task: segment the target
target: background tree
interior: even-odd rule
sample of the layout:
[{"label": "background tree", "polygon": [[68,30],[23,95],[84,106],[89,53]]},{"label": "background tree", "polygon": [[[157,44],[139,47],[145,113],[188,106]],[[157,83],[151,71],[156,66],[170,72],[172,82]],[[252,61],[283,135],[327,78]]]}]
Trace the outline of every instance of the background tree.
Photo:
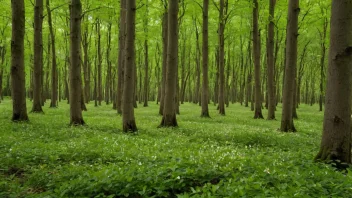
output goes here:
[{"label": "background tree", "polygon": [[209,61],[208,59],[209,53],[208,30],[208,20],[209,0],[203,0],[203,33],[203,48],[202,55],[203,59],[202,60],[203,76],[202,81],[203,79],[202,86],[202,94],[201,107],[202,105],[201,116],[204,117],[210,117],[209,112],[208,105],[209,99],[208,86],[209,88],[208,75],[208,65]]}]

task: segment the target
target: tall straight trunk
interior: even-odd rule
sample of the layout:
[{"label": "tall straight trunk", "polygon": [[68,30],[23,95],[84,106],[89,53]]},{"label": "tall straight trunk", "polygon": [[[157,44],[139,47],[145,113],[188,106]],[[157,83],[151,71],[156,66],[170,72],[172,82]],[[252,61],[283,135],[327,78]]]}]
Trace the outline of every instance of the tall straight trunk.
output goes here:
[{"label": "tall straight trunk", "polygon": [[219,20],[219,35],[218,33],[219,39],[219,93],[218,97],[219,103],[219,114],[221,115],[225,115],[225,63],[224,40],[225,40],[224,33],[225,27],[224,10],[225,4],[224,0],[220,0]]},{"label": "tall straight trunk", "polygon": [[298,17],[300,9],[299,8],[299,0],[289,0],[288,9],[287,37],[286,42],[286,57],[285,72],[283,96],[283,100],[282,117],[280,130],[284,132],[294,132],[296,131],[293,120],[293,97],[295,85],[294,86],[295,80],[295,74],[297,62],[297,51],[298,29]]},{"label": "tall straight trunk", "polygon": [[267,53],[267,75],[268,101],[267,99],[268,105],[268,115],[266,119],[271,120],[275,119],[275,106],[276,108],[275,99],[275,94],[274,69],[275,65],[274,60],[274,44],[275,32],[274,30],[275,26],[274,22],[275,16],[274,18],[276,0],[269,0],[270,7],[269,8],[269,19],[268,32]]},{"label": "tall straight trunk", "polygon": [[69,91],[70,99],[70,125],[76,126],[77,125],[84,125],[85,123],[83,119],[81,106],[82,100],[81,93],[82,95],[81,74],[81,45],[80,47],[81,41],[81,25],[82,5],[80,0],[71,0],[70,15],[70,28],[71,32],[70,37],[70,59],[71,57],[70,66],[70,93]]},{"label": "tall straight trunk", "polygon": [[99,18],[96,21],[97,42],[97,55],[98,61],[97,70],[97,91],[98,97],[97,95],[98,104],[100,107],[103,98],[102,87],[102,60],[101,43],[101,22]]},{"label": "tall straight trunk", "polygon": [[259,28],[258,22],[259,14],[259,9],[258,0],[253,0],[254,2],[253,15],[253,56],[255,72],[254,71],[255,77],[255,103],[254,118],[257,119],[263,119],[262,110],[262,103],[261,86],[260,73],[261,69],[260,56],[261,55],[260,48],[261,42]]},{"label": "tall straight trunk", "polygon": [[320,150],[315,159],[321,161],[332,162],[336,164],[337,168],[342,169],[347,168],[349,163],[351,163],[351,116],[351,96],[352,92],[351,88],[352,78],[352,25],[351,21],[352,17],[352,1],[348,0],[332,0],[330,44],[328,75],[325,106],[323,130],[321,145]]},{"label": "tall straight trunk", "polygon": [[[87,103],[88,104],[91,98],[90,97],[90,72],[89,53],[89,31],[88,24],[85,24],[84,27],[84,31],[82,40],[83,44],[82,43],[83,49],[83,55],[84,53],[83,62],[83,69],[84,75],[83,73],[84,79],[84,87],[85,103]],[[85,19],[88,20],[88,17]]]},{"label": "tall straight trunk", "polygon": [[178,126],[176,118],[176,102],[177,86],[178,54],[178,11],[179,7],[178,5],[178,1],[173,0],[169,0],[168,6],[168,35],[167,58],[167,64],[165,84],[165,93],[163,115],[160,127],[174,127]]},{"label": "tall straight trunk", "polygon": [[203,37],[202,54],[203,58],[202,63],[203,73],[202,84],[202,88],[201,107],[202,105],[201,112],[201,117],[202,117],[210,118],[209,111],[208,107],[209,95],[208,69],[209,57],[208,59],[209,53],[209,35],[208,31],[209,21],[208,15],[209,9],[209,0],[203,0],[203,25],[202,29]]},{"label": "tall straight trunk", "polygon": [[166,80],[167,68],[168,44],[168,12],[166,12],[163,14],[162,27],[163,47],[163,53],[162,58],[163,56],[162,64],[162,68],[161,93],[159,110],[159,114],[162,115],[163,115],[164,109],[165,96],[166,88]]},{"label": "tall straight trunk", "polygon": [[294,72],[294,79],[293,92],[293,96],[292,111],[292,118],[294,119],[298,119],[297,108],[297,67]]},{"label": "tall straight trunk", "polygon": [[11,52],[11,78],[12,90],[11,94],[13,102],[13,112],[12,121],[29,121],[26,108],[25,81],[24,53],[24,46],[25,24],[25,11],[24,0],[17,0],[15,1],[11,1],[12,15],[12,29]]},{"label": "tall straight trunk", "polygon": [[323,110],[323,106],[324,88],[323,90],[324,85],[324,81],[325,75],[324,77],[325,61],[326,50],[325,41],[327,36],[327,32],[328,22],[327,18],[324,18],[323,32],[320,32],[321,42],[321,50],[320,69],[320,88],[319,105],[319,111],[321,111]]},{"label": "tall straight trunk", "polygon": [[135,24],[136,4],[136,0],[128,0],[126,7],[126,33],[125,54],[124,77],[123,103],[122,107],[123,107],[122,115],[123,121],[123,132],[133,132],[137,131],[137,127],[135,122],[134,111],[134,103],[135,99],[134,97],[135,75],[135,69],[136,71],[135,64]]},{"label": "tall straight trunk", "polygon": [[126,0],[121,0],[120,3],[120,14],[119,25],[120,23],[119,30],[119,39],[118,60],[118,74],[117,89],[116,100],[117,112],[118,114],[122,114],[122,100],[123,90],[124,84],[123,86],[124,78],[124,63],[125,59],[124,58],[124,54],[126,30]]},{"label": "tall straight trunk", "polygon": [[143,96],[144,94],[143,100],[144,98],[144,105],[142,106],[147,107],[148,107],[148,101],[149,93],[148,95],[149,78],[149,73],[148,69],[149,71],[148,58],[149,54],[148,49],[148,40],[145,40],[145,44],[144,42],[145,48],[145,68],[144,85],[144,91],[142,92],[144,92]]},{"label": "tall straight trunk", "polygon": [[106,63],[107,65],[105,87],[105,101],[107,105],[110,103],[110,99],[112,83],[111,81],[112,79],[112,64],[110,59],[111,43],[111,31],[112,25],[110,22],[108,25],[107,37],[107,41],[106,58]]},{"label": "tall straight trunk", "polygon": [[199,94],[200,88],[200,76],[201,71],[200,67],[201,63],[201,53],[199,43],[199,32],[197,22],[195,17],[194,22],[194,24],[196,29],[195,34],[196,32],[196,52],[195,56],[196,60],[195,59],[196,67],[196,71],[195,69],[196,74],[195,88],[194,96],[193,101],[196,105],[199,101],[200,92]]},{"label": "tall straight trunk", "polygon": [[50,5],[50,1],[48,0],[46,0],[46,4],[48,21],[50,34],[51,42],[52,57],[51,78],[51,100],[50,107],[54,108],[57,107],[58,91],[58,75],[56,59],[56,49],[55,36],[52,23],[52,19]]},{"label": "tall straight trunk", "polygon": [[42,85],[43,63],[43,40],[42,35],[43,13],[43,0],[37,0],[35,1],[34,16],[34,64],[33,66],[34,70],[34,74],[33,99],[33,103],[32,112],[38,113],[42,113],[43,112],[42,107],[41,97],[42,91]]}]

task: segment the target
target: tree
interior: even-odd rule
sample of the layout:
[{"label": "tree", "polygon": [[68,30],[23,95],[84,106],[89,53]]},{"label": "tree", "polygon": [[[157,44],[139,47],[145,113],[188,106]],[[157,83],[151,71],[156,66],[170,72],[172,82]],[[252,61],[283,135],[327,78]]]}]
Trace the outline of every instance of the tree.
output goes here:
[{"label": "tree", "polygon": [[163,115],[164,110],[164,106],[166,85],[166,79],[167,61],[167,57],[168,51],[167,53],[168,47],[168,16],[167,7],[164,3],[165,9],[165,11],[163,15],[162,22],[162,36],[163,44],[162,49],[163,47],[162,58],[162,68],[161,93],[159,110],[159,114],[162,115]]},{"label": "tree", "polygon": [[11,52],[11,76],[12,92],[11,92],[13,103],[13,112],[12,121],[29,121],[26,108],[25,85],[25,79],[24,56],[24,46],[25,24],[25,11],[24,0],[11,1],[12,17],[12,29]]},{"label": "tree", "polygon": [[208,67],[209,59],[208,61],[209,52],[208,33],[208,18],[209,0],[203,0],[203,49],[203,60],[202,64],[203,68],[203,74],[202,93],[201,104],[202,108],[201,113],[201,117],[210,117],[208,107],[209,95],[208,91],[209,93],[208,71]]},{"label": "tree", "polygon": [[352,25],[351,21],[352,17],[352,1],[348,0],[333,0],[331,9],[332,13],[331,20],[329,61],[327,86],[324,116],[323,131],[320,150],[315,159],[320,161],[335,162],[338,168],[346,168],[345,163],[351,163],[351,96],[352,92],[351,88],[352,78]]},{"label": "tree", "polygon": [[269,10],[269,19],[268,32],[267,53],[267,80],[268,100],[268,115],[267,120],[271,120],[275,119],[275,109],[276,105],[275,100],[275,94],[274,83],[275,85],[274,78],[274,66],[275,68],[274,61],[274,42],[275,34],[274,30],[275,26],[274,22],[275,6],[276,0],[269,0],[269,5],[270,3]]},{"label": "tree", "polygon": [[[227,8],[225,10],[225,4],[224,0],[220,0],[219,17],[219,31],[218,29],[219,35],[219,62],[219,94],[218,98],[219,106],[219,112],[221,115],[225,115],[225,73],[224,69],[225,65],[225,60],[224,43],[225,37],[224,33],[225,29],[225,18],[224,13]],[[226,8],[228,4],[226,0]]]},{"label": "tree", "polygon": [[77,125],[84,125],[85,123],[83,119],[81,105],[82,96],[81,71],[81,29],[82,9],[82,5],[80,0],[71,0],[70,11],[70,27],[71,31],[70,38],[70,56],[71,60],[70,69],[70,90],[69,94],[70,98],[70,125],[76,126]]},{"label": "tree", "polygon": [[258,0],[254,0],[253,15],[253,56],[255,72],[254,71],[255,77],[255,103],[254,118],[257,119],[263,119],[262,110],[262,98],[261,87],[260,82],[261,84],[260,75],[261,66],[260,63],[260,39],[260,34],[258,22],[259,14],[259,9]]},{"label": "tree", "polygon": [[123,92],[124,84],[123,86],[124,70],[124,60],[125,62],[124,53],[125,45],[126,17],[126,0],[121,0],[120,3],[120,16],[119,23],[120,21],[119,32],[119,41],[118,60],[118,73],[117,92],[116,104],[117,106],[117,112],[118,114],[122,114],[122,102]]},{"label": "tree", "polygon": [[176,99],[177,89],[176,91],[177,83],[177,74],[178,66],[177,64],[178,58],[178,10],[179,8],[178,1],[173,0],[169,0],[168,6],[168,37],[167,60],[167,64],[165,84],[165,89],[164,104],[163,115],[160,127],[174,127],[178,126],[176,118]]},{"label": "tree", "polygon": [[286,56],[285,73],[284,82],[283,99],[283,103],[281,125],[280,130],[284,132],[295,132],[296,130],[293,121],[293,94],[295,87],[295,77],[297,61],[297,51],[298,29],[298,17],[300,9],[299,6],[299,0],[290,0],[288,6],[288,20],[287,27],[286,50]]},{"label": "tree", "polygon": [[126,33],[125,54],[124,77],[123,103],[122,107],[123,129],[124,132],[133,132],[137,131],[137,127],[135,122],[134,111],[134,103],[135,99],[134,96],[135,74],[135,24],[136,4],[136,0],[128,0],[126,6]]},{"label": "tree", "polygon": [[46,4],[48,19],[49,28],[50,32],[52,56],[52,68],[51,72],[52,76],[51,81],[51,100],[50,107],[54,108],[57,107],[58,91],[58,75],[56,59],[56,43],[55,36],[52,23],[52,19],[50,5],[50,1],[48,0],[46,0]]},{"label": "tree", "polygon": [[33,103],[32,112],[37,113],[41,113],[43,112],[42,107],[41,96],[42,98],[42,85],[43,63],[43,44],[42,35],[43,13],[43,0],[37,0],[35,1],[34,14],[34,67],[33,65],[34,70],[34,74],[33,99]]},{"label": "tree", "polygon": [[145,68],[144,85],[144,105],[142,106],[147,107],[148,107],[148,101],[149,93],[148,95],[149,77],[149,54],[148,37],[148,17],[149,11],[148,4],[148,0],[146,2],[146,12],[144,22],[144,30],[146,35],[145,36],[144,46],[145,54],[144,59],[145,57]]}]

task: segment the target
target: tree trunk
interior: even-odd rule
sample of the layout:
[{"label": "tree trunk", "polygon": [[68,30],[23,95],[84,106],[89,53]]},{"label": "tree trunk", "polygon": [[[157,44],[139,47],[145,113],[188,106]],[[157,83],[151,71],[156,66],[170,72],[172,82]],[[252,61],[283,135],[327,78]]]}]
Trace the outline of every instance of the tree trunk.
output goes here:
[{"label": "tree trunk", "polygon": [[57,107],[58,91],[58,79],[56,57],[56,52],[55,35],[53,29],[52,23],[52,19],[50,5],[50,1],[48,0],[46,0],[46,4],[48,21],[50,34],[51,42],[52,57],[51,80],[51,101],[50,106],[51,108],[55,108]]},{"label": "tree trunk", "polygon": [[103,98],[102,87],[102,61],[101,44],[101,27],[100,23],[101,23],[99,18],[97,18],[96,23],[97,41],[97,55],[98,59],[97,76],[97,91],[98,97],[97,95],[98,104],[100,107]]},{"label": "tree trunk", "polygon": [[167,64],[168,50],[168,12],[165,12],[163,15],[162,28],[163,46],[163,53],[162,68],[161,93],[159,110],[159,114],[163,116],[164,108],[165,97],[166,87]]},{"label": "tree trunk", "polygon": [[112,64],[110,59],[111,43],[111,31],[112,25],[110,22],[108,25],[107,37],[107,41],[106,58],[107,68],[105,89],[105,101],[107,106],[110,102],[111,90],[112,84],[111,86],[112,74]]},{"label": "tree trunk", "polygon": [[167,63],[165,87],[165,91],[164,106],[163,115],[160,127],[174,127],[178,126],[176,118],[176,109],[175,105],[176,105],[177,84],[178,56],[178,6],[178,1],[169,0],[168,17],[168,36],[167,59]]},{"label": "tree trunk", "polygon": [[209,93],[208,70],[208,66],[209,60],[208,61],[209,52],[209,41],[208,24],[208,18],[209,0],[203,0],[203,30],[202,28],[203,34],[203,44],[202,48],[203,52],[202,53],[203,57],[202,64],[203,71],[202,94],[201,102],[202,108],[201,113],[201,117],[210,118],[208,106],[209,97]]},{"label": "tree trunk", "polygon": [[30,112],[37,113],[43,113],[42,106],[41,98],[42,96],[42,84],[43,62],[43,40],[42,35],[43,13],[43,0],[37,0],[35,1],[34,16],[34,66],[33,64],[34,72],[34,76],[33,97],[33,104],[32,111]]},{"label": "tree trunk", "polygon": [[297,51],[298,29],[298,17],[300,9],[299,8],[299,0],[289,0],[288,11],[288,15],[286,47],[286,57],[285,72],[283,96],[283,100],[282,117],[280,130],[284,132],[294,132],[296,131],[293,120],[293,97],[295,78],[295,73],[297,61]]},{"label": "tree trunk", "polygon": [[260,70],[261,72],[260,57],[261,54],[260,49],[261,42],[258,21],[259,15],[259,11],[258,0],[253,0],[254,1],[253,16],[253,56],[255,72],[254,71],[255,77],[255,103],[254,118],[257,119],[263,119],[262,110],[262,104],[261,89]]},{"label": "tree trunk", "polygon": [[11,78],[12,92],[11,94],[13,102],[13,112],[12,121],[28,121],[27,108],[26,110],[25,81],[24,54],[24,46],[25,24],[25,11],[24,0],[18,0],[14,1],[11,1],[12,15],[12,29],[11,52]]},{"label": "tree trunk", "polygon": [[269,10],[269,21],[268,32],[267,53],[267,74],[268,72],[267,79],[267,86],[268,90],[267,94],[268,98],[267,103],[268,101],[268,115],[267,119],[270,120],[274,120],[275,118],[275,109],[276,105],[275,102],[274,73],[274,66],[275,68],[274,61],[274,42],[275,34],[274,30],[275,26],[274,21],[275,8],[276,0],[269,0],[270,7]]},{"label": "tree trunk", "polygon": [[[83,52],[84,56],[83,63],[83,69],[84,75],[83,73],[84,79],[84,89],[85,103],[87,103],[88,104],[91,98],[90,97],[90,71],[89,52],[89,37],[88,39],[89,33],[88,22],[87,23],[84,27],[85,29],[83,35]],[[86,20],[88,21],[88,18],[87,16]]]},{"label": "tree trunk", "polygon": [[149,54],[148,39],[147,34],[148,36],[148,1],[146,1],[146,14],[144,22],[145,28],[144,26],[146,37],[144,44],[145,52],[145,68],[144,85],[144,105],[142,106],[147,107],[148,107],[148,101],[149,93],[148,95],[149,89],[148,91],[149,83],[149,64],[148,66],[149,58]]},{"label": "tree trunk", "polygon": [[81,39],[81,24],[82,6],[80,0],[71,0],[70,11],[70,23],[71,21],[70,28],[71,32],[70,37],[70,56],[71,60],[70,69],[70,94],[69,92],[70,98],[70,125],[76,126],[79,125],[84,125],[85,123],[83,119],[81,105],[82,99],[81,94],[82,96],[81,73],[81,45],[80,47]]},{"label": "tree trunk", "polygon": [[225,21],[224,16],[224,9],[225,5],[224,0],[220,0],[219,29],[219,34],[218,32],[219,40],[219,93],[218,97],[219,107],[219,114],[221,115],[225,115],[225,63],[224,40]]},{"label": "tree trunk", "polygon": [[[326,50],[325,41],[327,36],[327,32],[328,22],[327,18],[324,18],[323,32],[320,32],[321,40],[321,46],[322,50],[321,52],[320,69],[320,88],[319,105],[319,111],[322,111],[323,109],[323,103],[324,91],[323,86],[324,88],[324,83],[325,75],[324,77],[325,62],[325,58]],[[324,13],[323,14],[324,16]]]},{"label": "tree trunk", "polygon": [[134,104],[135,100],[134,96],[135,76],[135,69],[136,71],[135,64],[135,24],[136,4],[136,0],[128,0],[126,7],[126,33],[125,54],[124,77],[123,103],[122,107],[123,107],[122,115],[123,121],[123,132],[133,132],[137,131],[137,127],[135,122],[134,111]]},{"label": "tree trunk", "polygon": [[126,31],[126,0],[121,0],[120,3],[120,16],[119,23],[120,21],[119,34],[119,40],[118,61],[118,72],[117,91],[116,100],[117,112],[118,114],[122,114],[122,100],[123,92],[124,84],[123,86],[124,78],[124,67],[125,55],[124,55]]},{"label": "tree trunk", "polygon": [[328,75],[325,106],[323,130],[321,145],[320,150],[315,159],[321,161],[332,162],[336,163],[337,168],[344,169],[348,167],[346,164],[351,163],[351,96],[352,92],[351,88],[352,78],[352,25],[351,21],[352,17],[352,2],[349,0],[332,0],[332,7],[330,43]]}]

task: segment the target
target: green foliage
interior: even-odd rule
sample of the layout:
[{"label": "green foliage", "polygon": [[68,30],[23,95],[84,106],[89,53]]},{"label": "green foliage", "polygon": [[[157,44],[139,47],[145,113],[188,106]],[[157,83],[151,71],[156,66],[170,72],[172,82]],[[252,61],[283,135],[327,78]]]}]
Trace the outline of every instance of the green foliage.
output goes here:
[{"label": "green foliage", "polygon": [[69,107],[64,100],[57,109],[44,108],[45,114],[30,114],[30,123],[14,123],[10,122],[11,108],[11,101],[7,99],[0,106],[0,197],[178,197],[182,198],[191,197],[344,197],[352,191],[352,180],[350,172],[345,175],[324,164],[314,163],[312,159],[318,150],[322,123],[322,113],[316,111],[317,107],[301,106],[298,110],[301,119],[296,121],[298,133],[281,133],[276,130],[280,121],[252,120],[252,113],[249,109],[236,104],[227,109],[227,117],[217,115],[216,107],[211,107],[211,119],[199,118],[200,107],[192,104],[181,105],[181,114],[178,118],[180,127],[173,129],[156,129],[160,120],[157,105],[150,103],[150,107],[136,109],[136,118],[140,131],[135,135],[124,135],[121,130],[121,118],[109,106],[93,107],[93,103],[88,105],[88,111],[83,114],[88,126],[82,127],[69,127]]}]

